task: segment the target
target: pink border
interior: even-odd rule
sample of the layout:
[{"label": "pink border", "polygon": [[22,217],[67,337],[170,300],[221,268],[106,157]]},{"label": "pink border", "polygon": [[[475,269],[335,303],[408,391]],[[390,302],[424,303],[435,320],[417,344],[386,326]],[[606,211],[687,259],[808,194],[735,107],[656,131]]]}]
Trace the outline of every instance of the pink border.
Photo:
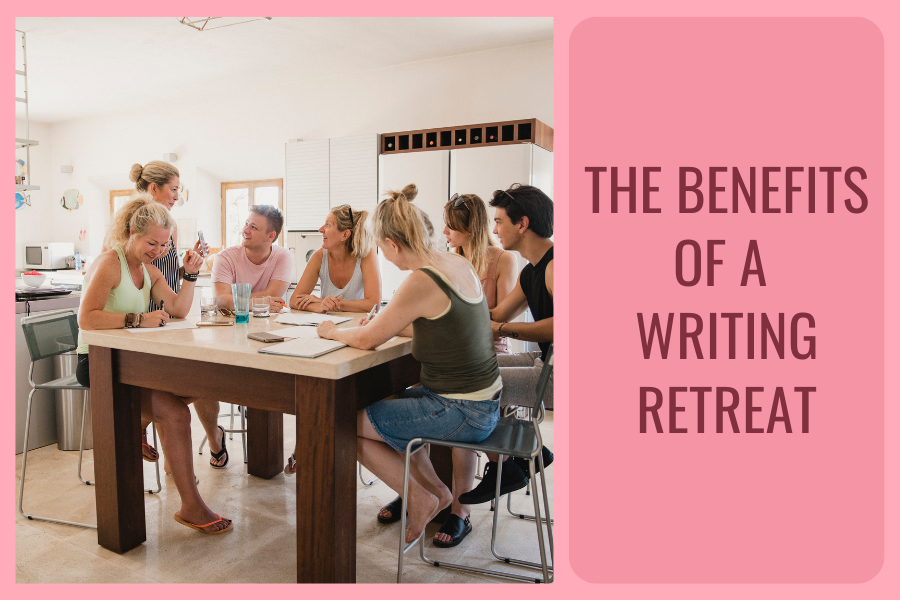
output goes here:
[{"label": "pink border", "polygon": [[[872,20],[883,32],[885,41],[885,160],[888,165],[900,164],[900,129],[897,108],[900,104],[900,65],[897,60],[900,25],[897,2],[889,0],[820,0],[760,0],[752,5],[740,6],[709,0],[680,1],[648,0],[594,5],[593,9],[570,10],[558,4],[505,0],[491,5],[467,0],[448,5],[429,5],[418,2],[387,2],[376,5],[355,1],[333,6],[306,7],[305,16],[367,15],[426,16],[470,15],[551,15],[555,17],[555,97],[556,177],[558,266],[556,272],[561,306],[569,306],[568,233],[568,83],[568,45],[570,32],[584,18],[608,16],[858,16]],[[590,585],[577,578],[568,566],[569,523],[566,516],[570,487],[565,441],[569,427],[567,413],[559,410],[555,421],[558,459],[555,468],[557,581],[552,588],[518,587],[516,595],[563,595],[588,594],[610,598],[753,598],[764,595],[770,598],[812,597],[819,598],[896,598],[900,589],[900,533],[897,526],[900,509],[900,435],[900,409],[896,402],[886,402],[885,559],[883,570],[869,583],[852,585]],[[38,4],[5,4],[2,10],[11,34],[15,14],[72,15],[76,9],[83,15],[128,15],[134,11],[174,14],[184,10],[184,3],[164,2],[143,5],[97,2],[88,7],[59,2],[47,2]],[[15,495],[14,461],[6,460],[0,469],[10,513],[5,523],[5,543],[0,550],[6,566],[2,583],[15,585],[13,518]],[[403,588],[369,586],[365,590],[332,587],[328,592],[336,597],[365,593],[368,598],[428,593],[431,597],[450,597],[461,592],[456,588],[407,586]],[[897,306],[900,281],[897,258],[900,242],[896,236],[885,235],[885,306]],[[63,593],[95,597],[126,593],[123,585],[73,587],[66,590],[45,586],[11,589],[14,594],[30,593],[38,598]],[[567,398],[568,313],[560,310],[557,331],[558,365],[557,396]],[[889,311],[885,316],[887,331],[885,350],[886,368],[900,363],[900,347],[891,334],[898,334],[898,317]],[[192,3],[192,13],[209,6],[227,14],[245,14],[247,5],[238,2]],[[6,382],[7,398],[13,397],[13,352],[8,346],[0,370],[0,378]],[[3,230],[7,250],[13,249],[15,212],[10,203],[4,211]],[[885,369],[886,398],[897,399],[900,377],[889,368]],[[886,234],[898,230],[900,215],[895,205],[887,204],[885,211]],[[296,13],[300,7],[294,3],[269,3],[269,13]],[[900,186],[887,170],[885,198],[897,198]],[[266,593],[278,598],[298,593],[289,586],[267,586]],[[0,256],[3,269],[10,278],[14,267],[14,253],[9,251]],[[15,339],[11,317],[0,324],[0,336],[7,340]],[[244,587],[228,586],[214,591],[224,597],[249,593]],[[198,588],[179,585],[165,591],[181,596],[196,592]],[[2,87],[11,108],[14,80],[7,76]],[[12,298],[0,296],[0,312],[13,314]],[[10,42],[4,48],[5,62],[12,70],[14,45]],[[8,440],[13,440],[14,419],[3,423]],[[8,117],[3,123],[3,131],[12,138],[14,123]]]}]

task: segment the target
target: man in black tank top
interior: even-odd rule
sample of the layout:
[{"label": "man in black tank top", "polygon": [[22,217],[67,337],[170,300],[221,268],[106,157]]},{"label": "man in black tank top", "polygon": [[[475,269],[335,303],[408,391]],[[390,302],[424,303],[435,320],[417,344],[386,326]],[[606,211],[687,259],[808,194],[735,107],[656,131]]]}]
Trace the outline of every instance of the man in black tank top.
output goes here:
[{"label": "man in black tank top", "polygon": [[[514,184],[510,189],[495,192],[489,206],[495,208],[493,233],[497,236],[505,250],[516,251],[530,263],[522,270],[516,286],[510,294],[491,311],[492,327],[495,337],[504,337],[538,343],[541,352],[497,356],[504,385],[502,404],[533,405],[536,383],[543,366],[542,357],[546,357],[553,339],[553,240],[553,201],[537,187]],[[496,485],[497,455],[487,455],[490,460],[486,466],[482,480],[474,490],[460,495],[459,502],[463,504],[479,504],[493,499]],[[526,459],[513,459],[504,463],[501,479],[501,495],[526,487],[528,480]],[[530,310],[534,319],[532,323],[510,321],[523,313],[526,309]],[[553,461],[553,454],[546,447],[541,451],[545,467]],[[552,385],[544,404],[552,409]]]}]

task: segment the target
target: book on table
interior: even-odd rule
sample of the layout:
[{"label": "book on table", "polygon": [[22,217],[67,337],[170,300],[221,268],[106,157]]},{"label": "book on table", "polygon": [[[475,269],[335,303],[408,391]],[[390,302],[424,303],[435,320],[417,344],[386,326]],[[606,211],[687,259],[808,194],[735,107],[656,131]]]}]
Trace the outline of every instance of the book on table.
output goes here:
[{"label": "book on table", "polygon": [[314,358],[345,347],[345,343],[322,338],[317,338],[301,337],[282,343],[272,344],[258,349],[258,352],[262,353],[309,358]]}]

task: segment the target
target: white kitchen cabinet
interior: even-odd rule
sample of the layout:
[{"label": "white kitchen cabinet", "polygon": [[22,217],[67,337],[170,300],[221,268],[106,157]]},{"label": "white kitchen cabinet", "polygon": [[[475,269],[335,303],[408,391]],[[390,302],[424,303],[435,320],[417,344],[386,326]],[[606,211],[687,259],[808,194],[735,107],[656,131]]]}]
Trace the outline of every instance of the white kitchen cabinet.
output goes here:
[{"label": "white kitchen cabinet", "polygon": [[[435,238],[440,248],[446,249],[446,241],[441,234],[444,226],[443,217],[443,207],[449,198],[450,164],[450,150],[437,150],[433,151],[386,155],[379,156],[379,201],[385,192],[391,190],[399,191],[412,182],[417,185],[419,192],[413,203],[427,213],[435,229]],[[379,253],[382,276],[382,300],[389,300],[409,272],[402,272]]]}]

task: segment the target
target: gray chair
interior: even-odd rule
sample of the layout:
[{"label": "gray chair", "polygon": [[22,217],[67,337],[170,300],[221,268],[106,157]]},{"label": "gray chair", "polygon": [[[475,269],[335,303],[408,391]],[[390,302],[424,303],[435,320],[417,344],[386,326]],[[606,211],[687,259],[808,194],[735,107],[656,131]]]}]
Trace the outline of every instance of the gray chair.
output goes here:
[{"label": "gray chair", "polygon": [[[552,582],[553,554],[552,520],[542,517],[538,495],[535,467],[537,461],[545,513],[549,517],[550,511],[541,451],[543,445],[539,427],[544,415],[542,400],[550,384],[553,368],[552,345],[537,385],[536,400],[527,420],[512,418],[501,418],[495,430],[484,440],[478,443],[457,442],[427,438],[415,438],[408,443],[405,456],[405,468],[402,498],[400,539],[397,582],[402,584],[404,556],[416,544],[420,544],[420,556],[422,560],[436,566],[536,583]],[[411,455],[430,444],[493,453],[501,455],[528,459],[531,491],[536,517],[535,521],[541,562],[536,563],[500,555],[495,548],[500,510],[494,510],[491,550],[497,559],[505,563],[541,569],[542,577],[538,578],[429,559],[425,554],[425,533],[409,544],[405,544],[406,517]],[[497,483],[494,502],[499,508],[500,488],[503,460],[498,463]],[[550,560],[548,563],[544,541],[544,526],[546,526],[550,552]]]},{"label": "gray chair", "polygon": [[[27,514],[23,508],[24,493],[27,469],[28,444],[30,429],[30,421],[34,392],[40,389],[82,391],[84,395],[81,424],[78,470],[78,477],[81,482],[91,486],[94,482],[83,478],[81,474],[84,444],[85,417],[90,400],[90,389],[78,383],[74,374],[40,384],[33,382],[34,362],[74,350],[77,346],[78,329],[77,316],[72,309],[56,311],[45,312],[35,316],[23,318],[22,325],[25,338],[31,359],[29,370],[29,382],[32,387],[27,404],[22,469],[18,495],[17,508],[20,514],[30,520],[39,520],[96,529],[95,525]],[[158,462],[156,468],[158,486],[156,490],[144,490],[150,494],[162,491]],[[154,441],[157,433],[154,426]]]}]

